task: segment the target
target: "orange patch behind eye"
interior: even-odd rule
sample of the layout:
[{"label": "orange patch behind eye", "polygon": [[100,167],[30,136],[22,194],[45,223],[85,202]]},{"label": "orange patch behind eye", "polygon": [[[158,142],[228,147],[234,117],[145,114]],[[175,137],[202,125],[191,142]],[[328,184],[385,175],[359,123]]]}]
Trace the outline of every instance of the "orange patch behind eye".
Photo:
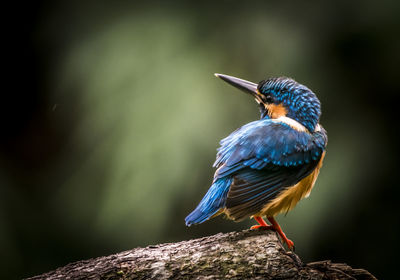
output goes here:
[{"label": "orange patch behind eye", "polygon": [[269,116],[274,119],[285,116],[287,115],[287,111],[285,107],[281,104],[275,105],[277,104],[266,104],[265,106],[268,111]]}]

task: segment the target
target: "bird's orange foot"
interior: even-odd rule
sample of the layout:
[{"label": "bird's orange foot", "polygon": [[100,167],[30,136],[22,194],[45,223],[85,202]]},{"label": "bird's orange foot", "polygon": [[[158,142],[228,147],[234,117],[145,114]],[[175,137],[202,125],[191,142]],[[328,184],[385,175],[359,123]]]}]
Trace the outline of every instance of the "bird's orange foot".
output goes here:
[{"label": "bird's orange foot", "polygon": [[258,228],[267,229],[273,229],[273,227],[269,225],[255,225],[250,228],[251,229],[260,229]]},{"label": "bird's orange foot", "polygon": [[260,229],[258,228],[267,229],[271,229],[274,227],[272,226],[267,224],[262,218],[263,217],[257,216],[252,217],[259,223],[259,225],[255,225],[250,228],[251,229]]},{"label": "bird's orange foot", "polygon": [[282,238],[284,243],[286,243],[287,247],[291,250],[294,251],[294,242],[289,239],[285,237],[286,238]]},{"label": "bird's orange foot", "polygon": [[293,241],[292,241],[286,237],[285,233],[284,233],[279,225],[273,217],[268,217],[268,220],[271,222],[272,226],[277,232],[281,238],[282,240],[287,246],[290,250],[294,250],[294,245]]}]

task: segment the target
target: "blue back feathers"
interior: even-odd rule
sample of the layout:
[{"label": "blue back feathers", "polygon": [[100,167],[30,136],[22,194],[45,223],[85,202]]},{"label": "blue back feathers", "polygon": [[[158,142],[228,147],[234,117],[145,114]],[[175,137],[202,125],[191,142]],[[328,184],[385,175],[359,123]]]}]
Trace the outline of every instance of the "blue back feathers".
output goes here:
[{"label": "blue back feathers", "polygon": [[221,141],[214,167],[219,167],[215,174],[215,179],[230,175],[234,172],[245,166],[260,170],[264,168],[268,165],[281,166],[295,166],[319,159],[325,147],[327,140],[326,132],[323,129],[319,132],[312,134],[295,130],[286,124],[269,119],[262,119],[245,125]]},{"label": "blue back feathers", "polygon": [[220,142],[221,146],[218,150],[217,157],[214,166],[218,168],[214,176],[214,181],[233,177],[234,181],[231,185],[224,205],[232,219],[239,220],[257,213],[284,188],[294,185],[313,171],[320,159],[327,143],[327,136],[324,129],[315,133],[302,132],[295,130],[286,124],[272,119],[263,119],[248,124],[236,131]]}]

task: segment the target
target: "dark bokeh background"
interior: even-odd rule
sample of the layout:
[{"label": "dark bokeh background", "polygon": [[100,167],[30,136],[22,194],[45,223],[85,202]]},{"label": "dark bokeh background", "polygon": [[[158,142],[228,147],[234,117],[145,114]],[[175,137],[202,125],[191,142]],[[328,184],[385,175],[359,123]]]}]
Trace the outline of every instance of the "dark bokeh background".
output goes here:
[{"label": "dark bokeh background", "polygon": [[183,219],[196,205],[209,186],[214,171],[211,167],[219,140],[238,127],[258,117],[257,107],[252,100],[214,77],[213,72],[226,73],[257,82],[271,76],[290,76],[314,90],[323,104],[322,123],[329,133],[328,153],[319,179],[309,199],[304,200],[286,216],[282,215],[277,218],[296,245],[296,252],[306,261],[329,259],[368,269],[379,278],[388,279],[396,268],[399,229],[398,198],[400,194],[398,180],[398,111],[396,104],[399,92],[399,39],[400,13],[398,1],[342,1],[254,2],[222,1],[195,3],[157,1],[144,3],[125,2],[77,1],[20,2],[3,10],[7,17],[3,26],[5,83],[2,90],[0,165],[0,251],[2,276],[6,279],[26,277],[45,272],[73,261],[105,255],[139,246],[188,239],[216,233],[248,228],[253,222],[234,223],[220,217],[199,226],[186,228]]}]

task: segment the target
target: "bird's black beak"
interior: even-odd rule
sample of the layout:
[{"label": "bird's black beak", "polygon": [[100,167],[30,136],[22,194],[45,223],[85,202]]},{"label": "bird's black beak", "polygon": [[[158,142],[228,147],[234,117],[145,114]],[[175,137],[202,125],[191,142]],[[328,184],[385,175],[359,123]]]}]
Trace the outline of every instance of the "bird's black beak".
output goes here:
[{"label": "bird's black beak", "polygon": [[245,92],[250,94],[255,98],[258,103],[262,102],[261,96],[257,88],[258,85],[252,82],[237,78],[232,76],[221,74],[215,73],[214,75],[219,78],[220,78],[231,85]]}]

